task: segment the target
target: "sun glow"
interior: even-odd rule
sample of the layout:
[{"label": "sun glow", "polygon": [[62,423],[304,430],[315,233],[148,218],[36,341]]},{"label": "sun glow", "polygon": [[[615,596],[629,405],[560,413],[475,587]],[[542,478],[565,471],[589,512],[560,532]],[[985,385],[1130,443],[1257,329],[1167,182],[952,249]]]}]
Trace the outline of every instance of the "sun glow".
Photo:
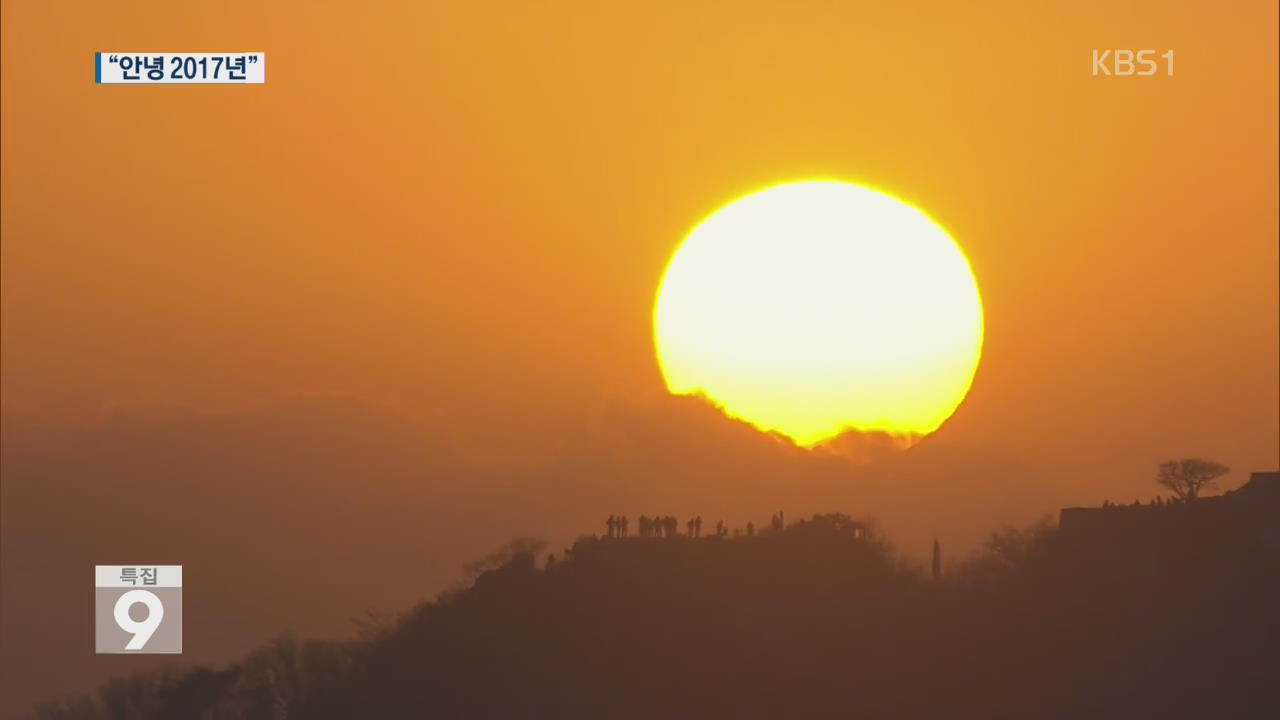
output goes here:
[{"label": "sun glow", "polygon": [[779,432],[810,448],[849,430],[886,433],[911,439],[933,432],[953,413],[968,392],[980,358],[983,335],[982,303],[967,259],[945,231],[916,208],[874,190],[837,181],[805,181],[775,186],[743,197],[716,211],[692,230],[672,257],[659,288],[654,311],[654,331],[659,363],[671,393],[704,394],[728,413],[763,430]]}]

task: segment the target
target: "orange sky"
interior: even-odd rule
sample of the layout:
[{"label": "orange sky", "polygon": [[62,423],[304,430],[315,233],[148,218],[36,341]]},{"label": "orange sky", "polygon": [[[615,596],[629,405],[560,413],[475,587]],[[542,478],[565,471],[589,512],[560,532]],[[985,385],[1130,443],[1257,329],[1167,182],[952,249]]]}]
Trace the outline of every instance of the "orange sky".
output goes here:
[{"label": "orange sky", "polygon": [[[735,195],[776,181],[818,174],[871,183],[921,206],[951,230],[972,259],[987,305],[988,345],[975,388],[953,431],[1059,458],[1129,446],[1145,467],[1156,455],[1198,451],[1248,466],[1275,465],[1277,422],[1277,118],[1276,7],[1270,3],[1092,3],[1045,13],[1014,3],[866,8],[850,3],[465,3],[365,5],[219,3],[216,10],[184,10],[165,2],[89,8],[80,3],[8,3],[3,12],[3,384],[5,405],[81,414],[120,404],[227,406],[300,391],[338,391],[387,402],[490,435],[575,416],[596,397],[659,390],[648,325],[655,284],[678,239],[707,211]],[[92,52],[115,49],[251,49],[269,54],[266,86],[115,87],[91,83]],[[1176,77],[1094,79],[1089,70],[1093,47],[1174,48]]]},{"label": "orange sky", "polygon": [[[1045,13],[1014,3],[867,8],[848,3],[565,3],[311,4],[290,10],[248,2],[187,11],[164,2],[95,8],[78,3],[8,3],[3,17],[3,388],[6,407],[79,415],[118,405],[236,406],[301,391],[343,392],[449,422],[461,436],[507,437],[535,425],[552,436],[600,398],[660,391],[648,325],[654,289],[666,259],[689,226],[728,197],[780,180],[823,174],[873,184],[919,205],[948,227],[971,257],[986,303],[989,336],[977,383],[949,432],[1046,458],[1133,458],[1135,469],[1169,453],[1207,453],[1244,468],[1275,465],[1277,425],[1277,116],[1276,7],[1269,3],[1093,3]],[[90,80],[94,50],[249,49],[269,54],[265,86],[96,87]],[[1094,78],[1089,71],[1093,47],[1174,48],[1176,77]]]},{"label": "orange sky", "polygon": [[[836,510],[818,490],[844,481],[841,468],[758,452],[737,430],[665,410],[649,325],[656,284],[677,242],[706,213],[744,192],[789,179],[829,176],[879,187],[929,212],[968,252],[986,305],[985,354],[969,398],[900,478],[891,465],[875,482],[904,484],[921,467],[934,479],[972,484],[977,500],[954,525],[970,539],[996,522],[1054,512],[1060,506],[1153,495],[1156,462],[1196,454],[1233,466],[1226,488],[1280,464],[1280,346],[1277,279],[1277,4],[1260,2],[1083,2],[1046,10],[1023,3],[655,2],[295,3],[5,3],[3,8],[0,371],[6,415],[92,423],[114,408],[238,411],[302,393],[337,394],[406,415],[474,461],[480,475],[425,471],[435,493],[472,481],[494,493],[577,492],[592,471],[615,484],[566,511],[544,497],[546,515],[521,530],[572,535],[594,513],[662,511],[668,490],[737,513]],[[265,86],[94,86],[94,51],[265,51]],[[1175,49],[1175,77],[1094,78],[1090,51],[1112,47]],[[925,491],[868,513],[927,517],[903,543],[915,552],[957,511]],[[465,554],[498,544],[529,505],[491,511],[504,530],[472,528]],[[81,481],[92,480],[100,461],[90,453],[49,461]],[[437,588],[469,557],[438,559]],[[422,477],[396,466],[376,476],[388,485]],[[786,493],[789,473],[824,477]],[[378,601],[401,608],[413,597],[387,594]],[[613,508],[612,497],[651,505]]]}]

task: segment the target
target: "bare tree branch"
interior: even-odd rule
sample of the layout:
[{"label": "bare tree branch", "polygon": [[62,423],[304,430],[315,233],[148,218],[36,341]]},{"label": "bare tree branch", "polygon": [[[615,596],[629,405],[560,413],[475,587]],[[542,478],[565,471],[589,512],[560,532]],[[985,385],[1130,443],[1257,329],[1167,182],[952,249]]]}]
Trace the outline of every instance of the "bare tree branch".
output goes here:
[{"label": "bare tree branch", "polygon": [[1186,458],[1179,460],[1171,460],[1160,464],[1157,471],[1156,482],[1173,492],[1175,497],[1181,501],[1194,501],[1203,489],[1215,487],[1218,478],[1230,472],[1229,468],[1218,463],[1197,458]]}]

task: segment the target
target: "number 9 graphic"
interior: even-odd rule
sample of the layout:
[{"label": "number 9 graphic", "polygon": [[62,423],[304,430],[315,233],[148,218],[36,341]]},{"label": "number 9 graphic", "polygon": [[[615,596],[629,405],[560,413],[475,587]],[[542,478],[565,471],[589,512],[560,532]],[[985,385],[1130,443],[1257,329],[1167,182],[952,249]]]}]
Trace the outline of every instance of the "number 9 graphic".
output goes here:
[{"label": "number 9 graphic", "polygon": [[[126,632],[133,634],[133,638],[125,646],[125,650],[137,650],[143,648],[161,623],[164,615],[164,608],[160,598],[150,591],[134,589],[124,593],[118,599],[114,607],[114,618],[118,626]],[[128,612],[137,602],[146,605],[148,609],[148,615],[141,621],[133,621]]]}]

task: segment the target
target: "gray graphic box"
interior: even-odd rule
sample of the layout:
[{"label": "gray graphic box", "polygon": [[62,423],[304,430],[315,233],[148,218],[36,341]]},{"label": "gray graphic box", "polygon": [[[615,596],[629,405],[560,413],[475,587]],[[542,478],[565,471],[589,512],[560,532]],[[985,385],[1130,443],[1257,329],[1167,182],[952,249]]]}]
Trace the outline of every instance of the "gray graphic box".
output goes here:
[{"label": "gray graphic box", "polygon": [[[118,587],[104,588],[95,588],[95,644],[97,653],[118,654],[174,654],[182,652],[182,587]],[[117,624],[115,613],[116,604],[124,594],[136,589],[153,593],[163,605],[163,616],[160,623],[142,647],[137,649],[128,649],[127,645],[134,637],[134,633],[128,632]],[[148,607],[141,603],[134,603],[130,608],[129,615],[132,620],[140,622],[148,616]]]}]

